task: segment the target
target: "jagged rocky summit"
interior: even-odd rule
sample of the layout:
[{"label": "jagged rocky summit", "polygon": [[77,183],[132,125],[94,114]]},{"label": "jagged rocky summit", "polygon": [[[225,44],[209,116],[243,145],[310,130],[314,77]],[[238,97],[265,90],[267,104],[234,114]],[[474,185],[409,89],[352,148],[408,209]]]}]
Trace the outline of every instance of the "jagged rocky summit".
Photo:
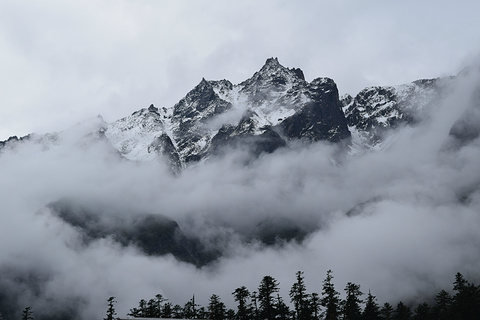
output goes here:
[{"label": "jagged rocky summit", "polygon": [[[105,123],[101,117],[80,126],[84,128],[84,137],[91,139],[95,137],[110,145],[124,158],[137,161],[167,160],[175,173],[191,163],[219,155],[233,148],[242,148],[257,156],[265,152],[270,153],[295,141],[313,142],[326,141],[351,148],[353,153],[382,148],[391,129],[403,125],[415,123],[420,120],[420,111],[437,103],[448,85],[448,79],[420,80],[400,86],[370,87],[363,90],[354,97],[346,95],[340,99],[336,83],[331,78],[316,78],[310,82],[306,81],[302,69],[282,67],[277,58],[268,58],[263,67],[250,78],[238,84],[232,84],[229,80],[210,81],[204,79],[174,106],[158,108],[153,105],[139,110],[128,116],[111,123]],[[31,135],[21,138],[14,137],[0,143],[0,149],[24,140],[31,140],[42,143],[48,148],[62,143],[71,135],[67,129],[65,132],[42,135]]]},{"label": "jagged rocky summit", "polygon": [[245,147],[257,155],[263,152],[272,152],[278,148],[287,145],[290,140],[303,140],[312,141],[325,140],[333,142],[347,141],[350,136],[336,85],[333,80],[326,78],[318,78],[309,83],[305,79],[301,69],[287,69],[279,63],[277,58],[269,58],[264,66],[249,79],[239,84],[232,84],[229,80],[209,81],[204,79],[182,99],[171,108],[155,108],[153,105],[108,125],[106,135],[117,149],[126,157],[133,160],[151,158],[158,154],[164,155],[170,160],[174,167],[178,168],[193,161],[198,161],[223,152],[228,147]]}]

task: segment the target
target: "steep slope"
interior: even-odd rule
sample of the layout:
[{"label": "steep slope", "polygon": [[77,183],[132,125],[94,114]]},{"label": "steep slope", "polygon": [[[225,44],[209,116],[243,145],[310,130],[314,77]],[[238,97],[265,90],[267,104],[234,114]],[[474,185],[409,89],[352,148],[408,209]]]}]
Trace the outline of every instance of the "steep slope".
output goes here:
[{"label": "steep slope", "polygon": [[349,129],[352,133],[353,146],[358,151],[368,149],[379,149],[386,143],[393,132],[391,130],[403,125],[413,124],[420,121],[424,112],[439,103],[448,92],[448,87],[450,83],[450,78],[438,79],[430,79],[418,80],[411,83],[397,86],[384,86],[368,87],[359,92],[354,98],[348,95],[342,97],[343,108],[347,121]]},{"label": "steep slope", "polygon": [[276,58],[269,58],[260,71],[254,74],[253,77],[235,86],[229,91],[223,87],[218,92],[223,94],[224,99],[228,100],[239,110],[244,110],[242,117],[235,127],[234,135],[248,134],[253,135],[259,135],[272,128],[283,138],[287,140],[296,139],[305,139],[311,141],[325,140],[334,142],[349,138],[349,133],[338,96],[338,91],[333,80],[326,78],[318,78],[309,83],[305,79],[303,73],[300,69],[289,69],[282,66]]},{"label": "steep slope", "polygon": [[184,162],[197,161],[201,159],[201,156],[205,151],[212,137],[213,131],[208,125],[208,121],[230,109],[232,107],[230,103],[220,98],[215,92],[211,83],[202,78],[202,81],[182,99],[178,103],[173,106],[173,114],[171,119],[173,138],[176,142],[178,150]]},{"label": "steep slope", "polygon": [[174,172],[178,172],[181,168],[180,158],[176,148],[170,136],[171,133],[169,117],[172,116],[166,108],[159,109],[150,104],[150,107],[138,110],[131,115],[108,124],[106,132],[106,136],[115,148],[127,159],[137,161],[150,161],[159,159],[166,160]]},{"label": "steep slope", "polygon": [[350,138],[350,133],[347,127],[347,123],[342,109],[342,105],[339,99],[338,90],[334,81],[328,78],[319,78],[312,81],[307,87],[307,95],[310,101],[306,103],[293,115],[284,120],[280,125],[283,130],[285,135],[291,139],[298,139],[305,138],[312,141],[327,140],[325,141],[336,142],[345,141]]}]

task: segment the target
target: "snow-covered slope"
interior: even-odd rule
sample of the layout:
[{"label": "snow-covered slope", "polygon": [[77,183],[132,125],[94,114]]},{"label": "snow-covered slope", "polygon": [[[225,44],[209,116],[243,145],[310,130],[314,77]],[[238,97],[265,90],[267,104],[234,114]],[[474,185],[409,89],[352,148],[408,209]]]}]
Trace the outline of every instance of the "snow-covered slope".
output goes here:
[{"label": "snow-covered slope", "polygon": [[[153,106],[138,111],[129,116],[109,124],[106,135],[113,145],[128,159],[142,161],[155,159],[167,149],[171,158],[178,158],[183,165],[193,161],[198,161],[218,152],[222,148],[244,142],[253,143],[257,152],[270,152],[285,144],[291,139],[323,140],[338,141],[350,138],[335,82],[327,78],[319,78],[308,83],[300,69],[288,69],[281,65],[276,58],[269,58],[263,67],[250,78],[239,84],[233,84],[227,80],[209,81],[204,79],[173,107],[157,109]],[[168,147],[152,148],[159,137],[163,137],[164,143]]]},{"label": "snow-covered slope", "polygon": [[148,147],[157,137],[166,132],[165,125],[157,108],[152,106],[135,112],[131,115],[118,120],[109,124],[107,128],[106,135],[114,147],[122,153],[127,159],[134,160],[151,160],[158,156]]},{"label": "snow-covered slope", "polygon": [[397,86],[379,86],[366,88],[358,93],[354,98],[348,95],[342,97],[343,108],[348,124],[349,129],[352,134],[352,148],[353,152],[360,152],[371,149],[375,150],[384,148],[391,139],[395,129],[400,126],[412,124],[422,120],[423,114],[440,101],[447,94],[450,78],[438,79],[430,79],[418,80],[411,83]]},{"label": "snow-covered slope", "polygon": [[[434,106],[448,91],[451,78],[420,80],[405,85],[366,88],[353,97],[349,95],[339,98],[337,86],[333,80],[328,78],[316,78],[310,82],[306,81],[303,72],[299,69],[283,67],[276,58],[268,58],[261,69],[250,78],[238,84],[233,84],[227,80],[211,81],[203,79],[174,106],[158,108],[152,105],[123,118],[108,124],[100,118],[64,132],[42,135],[30,135],[21,139],[14,137],[0,143],[0,150],[26,140],[40,143],[46,148],[64,143],[78,137],[96,137],[109,144],[125,158],[134,161],[168,161],[175,172],[191,163],[222,153],[229,148],[246,147],[256,155],[266,152],[271,152],[296,140],[340,142],[344,145],[349,145],[352,154],[384,148],[392,139],[395,128],[421,121],[422,111]],[[86,131],[78,135],[79,130]]]}]

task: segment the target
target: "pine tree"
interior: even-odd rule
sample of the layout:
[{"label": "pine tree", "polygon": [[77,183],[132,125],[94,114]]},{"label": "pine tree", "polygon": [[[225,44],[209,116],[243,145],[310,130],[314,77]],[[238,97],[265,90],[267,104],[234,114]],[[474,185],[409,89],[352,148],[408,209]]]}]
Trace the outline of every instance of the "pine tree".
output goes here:
[{"label": "pine tree", "polygon": [[139,304],[138,308],[134,308],[130,309],[128,314],[127,315],[127,316],[131,316],[136,318],[141,317],[146,317],[147,315],[147,302],[145,299],[141,299],[139,302]]},{"label": "pine tree", "polygon": [[309,319],[309,315],[308,296],[306,292],[306,286],[304,280],[304,274],[302,271],[298,271],[296,274],[297,281],[293,284],[290,290],[289,297],[290,295],[290,300],[294,307],[295,317],[296,320],[305,320]]},{"label": "pine tree", "polygon": [[453,319],[471,320],[475,320],[480,319],[480,316],[478,311],[480,308],[480,288],[470,283],[465,279],[461,273],[456,273],[455,280],[453,290],[456,291],[455,295],[453,296],[452,307],[452,315],[454,315]]},{"label": "pine tree", "polygon": [[207,319],[208,315],[207,314],[207,310],[206,312],[205,307],[201,306],[203,307],[199,307],[196,311],[196,315],[197,319]]},{"label": "pine tree", "polygon": [[145,315],[145,317],[150,318],[156,318],[157,316],[157,304],[155,300],[156,299],[150,299],[147,303]]},{"label": "pine tree", "polygon": [[33,313],[32,307],[29,306],[25,308],[22,313],[22,320],[34,320]]},{"label": "pine tree", "polygon": [[244,286],[241,287],[236,289],[235,290],[232,294],[234,297],[234,299],[237,303],[237,308],[236,319],[239,320],[246,320],[250,319],[251,315],[251,309],[248,305],[248,300],[247,300],[250,296],[248,289]]},{"label": "pine tree", "polygon": [[116,317],[118,318],[115,317],[116,313],[115,308],[114,306],[117,301],[116,302],[115,297],[111,297],[106,301],[108,302],[108,306],[106,314],[106,317],[102,319],[105,320],[115,320],[120,318]]},{"label": "pine tree", "polygon": [[253,318],[254,320],[258,320],[260,318],[258,306],[258,295],[256,291],[253,291],[251,294],[251,306],[250,308],[252,312]]},{"label": "pine tree", "polygon": [[285,304],[283,300],[279,294],[277,294],[277,298],[275,302],[276,315],[276,319],[279,320],[288,320],[289,318],[290,312],[289,307]]},{"label": "pine tree", "polygon": [[362,314],[362,318],[365,320],[379,320],[380,318],[380,308],[377,302],[376,301],[376,297],[372,295],[370,291],[369,291],[366,302],[364,310]]},{"label": "pine tree", "polygon": [[275,308],[274,299],[274,294],[278,292],[279,290],[278,284],[277,280],[270,276],[265,276],[262,280],[259,286],[258,291],[259,312],[261,319],[270,320],[275,319],[276,312]]},{"label": "pine tree", "polygon": [[140,313],[139,317],[146,317],[147,313],[147,301],[145,299],[141,299],[139,303],[139,308],[138,308]]},{"label": "pine tree", "polygon": [[131,308],[127,314],[127,316],[130,316],[136,318],[140,317],[140,313],[139,309],[134,307],[135,308]]},{"label": "pine tree", "polygon": [[310,310],[312,314],[312,319],[314,320],[318,320],[319,318],[320,306],[320,299],[318,293],[312,293],[310,296],[309,302]]},{"label": "pine tree", "polygon": [[323,283],[322,297],[321,301],[321,305],[326,308],[325,313],[325,320],[335,320],[339,319],[339,302],[340,304],[339,292],[336,291],[332,280],[333,279],[332,270],[328,270],[327,275]]},{"label": "pine tree", "polygon": [[344,320],[360,320],[362,312],[360,305],[363,301],[358,298],[364,294],[360,290],[360,286],[356,284],[349,282],[344,289],[346,293],[346,297],[343,305],[342,312]]},{"label": "pine tree", "polygon": [[225,318],[226,312],[226,308],[223,302],[220,301],[220,297],[216,294],[212,294],[209,301],[208,310],[209,319],[212,320],[224,320]]},{"label": "pine tree", "polygon": [[196,304],[195,301],[195,296],[193,296],[185,305],[183,309],[183,315],[185,318],[186,319],[196,319],[197,317],[197,311],[196,307],[200,306]]},{"label": "pine tree", "polygon": [[164,312],[164,302],[168,301],[168,299],[164,298],[162,294],[159,294],[155,295],[155,306],[153,316],[155,318],[161,318]]},{"label": "pine tree", "polygon": [[435,305],[433,309],[433,313],[434,313],[436,319],[441,320],[446,320],[451,319],[450,313],[451,313],[452,302],[452,298],[449,293],[444,290],[441,290],[435,297]]},{"label": "pine tree", "polygon": [[386,302],[382,307],[380,311],[380,312],[382,319],[387,320],[392,320],[394,311],[393,307],[390,303]]},{"label": "pine tree", "polygon": [[235,320],[236,316],[236,314],[234,310],[232,309],[228,309],[226,312],[225,317],[226,315],[226,320]]},{"label": "pine tree", "polygon": [[454,283],[453,290],[459,292],[463,291],[468,285],[468,282],[460,272],[457,272],[456,276],[455,274],[455,279]]},{"label": "pine tree", "polygon": [[418,320],[433,320],[433,316],[432,311],[428,303],[424,302],[425,303],[420,304],[415,308],[414,313],[413,319]]},{"label": "pine tree", "polygon": [[163,306],[161,316],[161,318],[172,318],[173,316],[173,304],[169,302],[166,302]]},{"label": "pine tree", "polygon": [[178,319],[180,319],[185,318],[183,313],[183,309],[180,305],[176,304],[173,308],[172,311],[173,318]]},{"label": "pine tree", "polygon": [[395,316],[394,319],[399,320],[410,320],[411,318],[412,313],[409,307],[406,305],[401,301],[397,304],[397,306],[394,313]]}]

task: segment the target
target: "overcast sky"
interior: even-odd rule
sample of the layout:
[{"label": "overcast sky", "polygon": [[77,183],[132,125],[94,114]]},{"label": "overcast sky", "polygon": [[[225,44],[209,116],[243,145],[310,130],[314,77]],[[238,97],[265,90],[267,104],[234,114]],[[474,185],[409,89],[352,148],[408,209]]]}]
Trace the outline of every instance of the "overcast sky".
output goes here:
[{"label": "overcast sky", "polygon": [[341,93],[356,93],[366,86],[399,84],[423,78],[455,74],[474,56],[480,52],[480,2],[475,0],[443,1],[338,0],[334,1],[307,0],[303,1],[265,0],[222,1],[218,0],[133,1],[117,0],[101,1],[57,0],[33,1],[2,0],[0,6],[0,140],[33,132],[41,133],[65,129],[80,121],[100,114],[108,121],[114,121],[152,103],[158,106],[172,106],[204,77],[213,80],[227,78],[235,84],[245,80],[261,67],[267,58],[275,55],[284,66],[302,68],[308,81],[322,75],[335,79]]}]

